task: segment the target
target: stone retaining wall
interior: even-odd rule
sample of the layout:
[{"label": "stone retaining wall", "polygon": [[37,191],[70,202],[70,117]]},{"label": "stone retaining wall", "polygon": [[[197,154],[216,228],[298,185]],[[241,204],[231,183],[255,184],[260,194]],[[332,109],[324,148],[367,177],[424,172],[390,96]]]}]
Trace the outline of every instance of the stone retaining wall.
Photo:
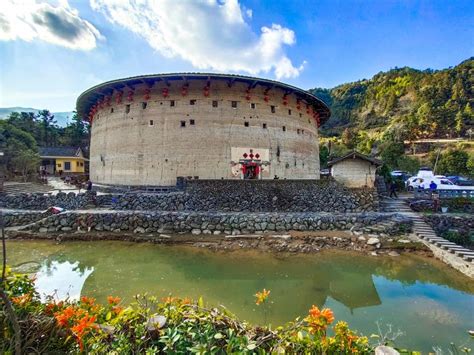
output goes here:
[{"label": "stone retaining wall", "polygon": [[376,192],[372,189],[348,189],[333,180],[259,180],[255,181],[239,180],[193,180],[188,181],[185,192],[178,192],[163,194],[129,194],[120,196],[114,208],[128,210],[206,211],[247,212],[353,212],[373,211],[378,209],[378,201]]},{"label": "stone retaining wall", "polygon": [[474,233],[474,219],[472,215],[464,215],[442,214],[434,214],[430,215],[425,215],[424,220],[429,224],[436,230],[444,230],[453,228],[458,229],[462,229]]},{"label": "stone retaining wall", "polygon": [[194,180],[188,181],[185,191],[162,193],[138,193],[103,195],[98,195],[89,192],[76,195],[72,193],[59,193],[55,195],[33,194],[0,195],[0,207],[22,209],[45,209],[51,206],[57,206],[69,209],[81,209],[93,207],[108,207],[121,210],[180,211],[266,212],[362,212],[378,210],[378,201],[376,192],[372,189],[348,189],[333,180],[259,180],[255,181],[241,180]]},{"label": "stone retaining wall", "polygon": [[4,212],[2,213],[4,225],[6,227],[23,226],[37,221],[52,214],[48,212],[30,211],[32,212]]},{"label": "stone retaining wall", "polygon": [[48,208],[54,206],[61,207],[67,209],[82,209],[90,206],[94,207],[107,205],[110,202],[112,195],[98,195],[94,192],[89,192],[77,194],[70,192],[68,193],[60,192],[55,195],[40,193],[0,194],[0,208],[17,209],[46,210]]},{"label": "stone retaining wall", "polygon": [[48,217],[29,227],[26,229],[38,232],[63,232],[80,230],[85,231],[100,231],[146,233],[169,233],[218,234],[222,233],[231,234],[245,234],[259,232],[283,232],[293,230],[302,231],[325,230],[348,230],[379,234],[394,235],[402,234],[410,230],[412,223],[410,219],[404,216],[395,214],[368,213],[340,214],[318,213],[258,213],[192,212],[155,212],[151,213],[131,212],[116,212],[84,213],[71,211]]}]

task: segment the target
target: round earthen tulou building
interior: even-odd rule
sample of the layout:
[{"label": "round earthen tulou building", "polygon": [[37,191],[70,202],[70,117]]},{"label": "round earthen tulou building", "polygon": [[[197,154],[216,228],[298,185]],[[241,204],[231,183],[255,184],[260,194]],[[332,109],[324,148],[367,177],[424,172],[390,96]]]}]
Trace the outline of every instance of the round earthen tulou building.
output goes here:
[{"label": "round earthen tulou building", "polygon": [[309,92],[275,81],[244,76],[193,73],[140,76],[110,81],[91,88],[79,96],[77,103],[78,114],[91,123],[90,176],[94,183],[106,185],[146,186],[168,186],[176,184],[178,177],[204,179],[319,179],[318,127],[330,117],[330,111],[325,104]]}]

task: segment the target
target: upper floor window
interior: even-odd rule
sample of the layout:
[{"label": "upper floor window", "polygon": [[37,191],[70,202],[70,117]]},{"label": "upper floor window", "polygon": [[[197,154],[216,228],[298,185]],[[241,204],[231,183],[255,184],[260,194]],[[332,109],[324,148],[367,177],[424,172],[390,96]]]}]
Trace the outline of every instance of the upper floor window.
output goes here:
[{"label": "upper floor window", "polygon": [[125,108],[125,112],[128,113],[130,112],[130,104],[127,104]]},{"label": "upper floor window", "polygon": [[212,107],[218,107],[218,101],[217,100],[213,100],[212,103]]},{"label": "upper floor window", "polygon": [[251,103],[250,105],[251,109],[255,109],[256,108],[256,104],[255,103]]},{"label": "upper floor window", "polygon": [[288,115],[292,115],[292,110],[290,109],[288,109]]},{"label": "upper floor window", "polygon": [[231,107],[233,108],[237,108],[237,101],[231,101]]},{"label": "upper floor window", "polygon": [[195,120],[194,119],[190,119],[190,125],[195,125]]},{"label": "upper floor window", "polygon": [[170,103],[170,107],[174,107],[175,105],[175,100],[171,100]]},{"label": "upper floor window", "polygon": [[182,127],[186,127],[186,121],[180,121],[180,126]]},{"label": "upper floor window", "polygon": [[282,126],[282,130],[285,131],[286,131],[286,126]]},{"label": "upper floor window", "polygon": [[273,106],[269,106],[271,107],[271,113],[275,113],[275,106],[271,105]]},{"label": "upper floor window", "polygon": [[147,102],[142,102],[141,105],[142,105],[142,109],[146,109],[147,107]]},{"label": "upper floor window", "polygon": [[267,124],[266,123],[262,123],[264,124],[262,125],[263,129],[267,129]]},{"label": "upper floor window", "polygon": [[195,105],[196,104],[196,100],[195,99],[191,99],[193,100],[190,100],[190,105]]},{"label": "upper floor window", "polygon": [[247,121],[245,121],[244,124],[245,127],[249,127],[249,122]]}]

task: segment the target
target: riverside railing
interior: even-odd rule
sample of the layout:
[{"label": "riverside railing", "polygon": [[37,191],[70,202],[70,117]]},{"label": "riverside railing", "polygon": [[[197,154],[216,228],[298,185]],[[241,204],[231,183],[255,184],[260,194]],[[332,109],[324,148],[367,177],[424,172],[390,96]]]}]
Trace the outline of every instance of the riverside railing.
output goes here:
[{"label": "riverside railing", "polygon": [[[440,199],[459,198],[457,197],[474,198],[474,190],[465,189],[447,190],[438,189],[434,192],[438,194]],[[430,190],[414,190],[414,197],[418,199],[432,199],[433,192]]]}]

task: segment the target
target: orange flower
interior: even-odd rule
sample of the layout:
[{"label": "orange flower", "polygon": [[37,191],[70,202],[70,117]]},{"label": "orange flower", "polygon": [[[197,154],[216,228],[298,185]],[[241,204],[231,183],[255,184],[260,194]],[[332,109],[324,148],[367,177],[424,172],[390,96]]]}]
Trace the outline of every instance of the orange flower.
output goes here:
[{"label": "orange flower", "polygon": [[180,299],[176,297],[167,296],[169,297],[163,297],[162,300],[165,304],[170,304]]},{"label": "orange flower", "polygon": [[67,308],[60,312],[56,312],[55,315],[56,320],[59,326],[60,326],[64,327],[68,325],[70,319],[74,316],[76,312],[72,306],[68,306]]},{"label": "orange flower", "polygon": [[319,308],[313,305],[309,311],[309,315],[304,319],[308,324],[309,332],[313,334],[321,330],[325,331],[328,325],[334,321],[334,316],[331,310],[326,308],[321,311],[320,312]]},{"label": "orange flower", "polygon": [[310,310],[309,309],[309,314],[311,317],[315,317],[315,318],[320,316],[321,314],[321,312],[317,306],[313,305],[312,306]]},{"label": "orange flower", "polygon": [[92,330],[96,328],[95,322],[96,318],[95,316],[89,316],[87,313],[75,326],[71,327],[71,330],[75,336],[78,343],[80,347],[80,350],[83,351],[83,337]]},{"label": "orange flower", "polygon": [[95,298],[84,296],[82,296],[80,300],[82,304],[83,303],[91,306],[94,304],[95,300]]},{"label": "orange flower", "polygon": [[123,307],[118,306],[114,306],[113,305],[112,310],[116,315],[120,314],[123,310]]},{"label": "orange flower", "polygon": [[29,293],[27,294],[21,295],[16,297],[12,297],[12,302],[16,305],[22,307],[24,306],[31,301],[32,297],[33,296]]},{"label": "orange flower", "polygon": [[335,319],[334,316],[333,312],[330,309],[326,308],[321,311],[321,316],[325,318],[327,324],[331,324],[334,320]]},{"label": "orange flower", "polygon": [[267,291],[264,287],[263,291],[260,292],[260,291],[255,294],[256,300],[256,305],[261,305],[259,304],[265,303],[269,296],[270,292],[270,290]]},{"label": "orange flower", "polygon": [[121,299],[122,298],[117,297],[109,296],[108,295],[107,300],[110,305],[116,305],[120,303]]}]

